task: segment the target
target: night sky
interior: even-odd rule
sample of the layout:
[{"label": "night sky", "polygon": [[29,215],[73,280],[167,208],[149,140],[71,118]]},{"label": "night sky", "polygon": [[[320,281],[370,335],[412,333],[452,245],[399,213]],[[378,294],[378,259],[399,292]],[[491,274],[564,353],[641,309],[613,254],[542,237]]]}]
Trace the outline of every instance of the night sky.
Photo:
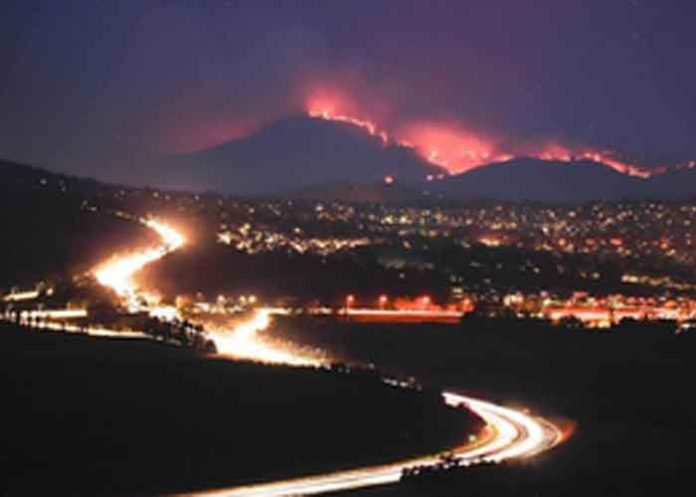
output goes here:
[{"label": "night sky", "polygon": [[647,166],[696,158],[696,63],[696,3],[686,0],[536,0],[436,1],[378,0],[315,1],[95,0],[55,1],[12,0],[3,4],[0,43],[3,76],[0,83],[0,157],[81,173],[112,177],[161,156],[194,151],[248,135],[282,117],[306,112],[316,103],[376,123],[398,139],[418,140],[427,129],[456,134],[480,147],[521,152],[549,147],[607,150]]}]

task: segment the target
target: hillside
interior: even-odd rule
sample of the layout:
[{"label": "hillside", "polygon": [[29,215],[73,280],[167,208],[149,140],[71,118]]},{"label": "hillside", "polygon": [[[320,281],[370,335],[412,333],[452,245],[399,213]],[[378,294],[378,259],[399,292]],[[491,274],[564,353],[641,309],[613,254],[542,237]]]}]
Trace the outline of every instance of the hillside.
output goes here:
[{"label": "hillside", "polygon": [[644,196],[659,199],[663,198],[668,199],[696,199],[696,169],[682,169],[684,170],[671,171],[664,174],[658,175],[650,179],[648,187],[644,193]]},{"label": "hillside", "polygon": [[471,494],[484,497],[559,496],[575,497],[596,496],[629,497],[656,495],[676,495],[693,481],[693,457],[696,444],[696,405],[689,380],[696,372],[693,350],[696,333],[674,334],[674,325],[625,322],[611,331],[599,333],[574,330],[542,322],[510,319],[482,319],[471,316],[457,326],[333,323],[329,334],[325,327],[306,319],[290,318],[277,322],[278,333],[294,342],[316,344],[347,360],[369,361],[442,384],[471,386],[470,395],[493,396],[510,405],[523,405],[543,415],[562,415],[565,419],[551,418],[569,427],[573,435],[566,443],[532,461],[520,461],[520,467],[467,468],[443,474],[441,479],[379,489],[351,492],[349,497],[457,497]]},{"label": "hillside", "polygon": [[581,202],[595,200],[613,201],[626,199],[649,198],[676,199],[696,194],[696,183],[688,184],[687,175],[695,176],[693,172],[687,171],[655,176],[647,180],[623,174],[603,165],[592,162],[582,161],[570,163],[521,158],[507,162],[489,165],[447,179],[434,185],[433,189],[449,197],[476,199],[490,199],[516,201],[528,200],[558,202]]},{"label": "hillside", "polygon": [[416,185],[403,185],[399,179],[390,184],[383,181],[360,183],[346,180],[328,182],[284,193],[283,196],[291,199],[320,200],[324,201],[337,200],[348,202],[367,203],[402,202],[414,201],[423,196],[423,192]]},{"label": "hillside", "polygon": [[686,200],[696,197],[696,171],[689,170],[673,171],[646,179],[628,176],[598,163],[585,161],[571,163],[522,158],[507,162],[488,165],[438,181],[403,184],[397,179],[389,188],[385,185],[348,182],[323,184],[297,191],[288,192],[284,196],[326,200],[331,199],[358,202],[401,202],[428,201],[432,202],[453,201],[491,200],[503,201],[564,202],[612,201],[649,199],[662,200]]},{"label": "hillside", "polygon": [[641,189],[644,180],[627,176],[605,166],[590,162],[567,163],[532,159],[520,159],[478,168],[466,173],[451,177],[433,187],[449,196],[468,198],[507,200],[563,201],[610,200],[630,196]]},{"label": "hillside", "polygon": [[183,156],[172,157],[161,161],[154,173],[160,184],[171,187],[182,188],[215,189],[227,193],[250,194],[269,194],[286,191],[292,191],[327,182],[346,180],[358,183],[365,183],[383,180],[385,176],[395,175],[405,182],[419,182],[428,174],[439,174],[441,170],[422,160],[410,149],[392,146],[384,147],[381,141],[364,133],[354,126],[301,116],[295,116],[278,121],[245,139],[234,141],[206,150]]},{"label": "hillside", "polygon": [[[490,164],[448,178],[444,181],[425,181],[428,175],[437,176],[442,170],[418,156],[413,149],[384,144],[378,139],[352,124],[300,116],[294,116],[277,121],[244,139],[237,140],[191,154],[163,159],[152,170],[152,181],[158,185],[180,189],[214,190],[243,195],[267,195],[353,201],[401,201],[431,196],[436,198],[553,201],[619,200],[633,198],[684,199],[696,195],[696,183],[692,171],[675,171],[646,180],[622,174],[605,165],[583,160],[569,163],[520,157],[507,162]],[[399,188],[390,190],[374,188],[388,176],[394,177]]]},{"label": "hillside", "polygon": [[90,269],[99,262],[119,251],[129,249],[133,243],[144,244],[151,241],[151,233],[136,224],[117,219],[111,215],[90,209],[83,203],[85,198],[109,187],[93,180],[77,178],[19,164],[0,161],[0,201],[3,242],[0,246],[0,290],[7,290],[15,285],[25,286],[34,284],[39,280],[54,277],[70,277]]},{"label": "hillside", "polygon": [[466,434],[479,429],[478,418],[445,407],[435,395],[391,388],[374,376],[268,366],[200,358],[184,350],[142,341],[96,339],[88,337],[27,331],[0,324],[0,393],[5,401],[0,432],[0,459],[5,477],[0,480],[1,495],[157,495],[188,489],[266,479],[395,459],[407,454],[438,451],[466,439]]},{"label": "hillside", "polygon": [[110,187],[91,178],[83,178],[65,174],[30,165],[0,159],[0,191],[19,191],[36,190],[40,191],[57,190],[65,193],[70,192],[93,192]]}]

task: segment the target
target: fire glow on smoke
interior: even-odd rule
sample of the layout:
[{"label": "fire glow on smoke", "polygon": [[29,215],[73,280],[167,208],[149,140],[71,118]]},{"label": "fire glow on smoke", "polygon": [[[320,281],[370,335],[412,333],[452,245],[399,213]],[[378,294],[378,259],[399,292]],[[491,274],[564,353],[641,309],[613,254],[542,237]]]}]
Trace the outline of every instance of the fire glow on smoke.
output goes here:
[{"label": "fire glow on smoke", "polygon": [[[334,97],[314,96],[306,103],[306,113],[311,117],[324,120],[345,123],[361,128],[368,134],[380,140],[383,146],[399,146],[412,149],[424,160],[445,170],[450,174],[461,173],[490,163],[503,162],[519,157],[528,157],[551,161],[568,162],[583,160],[593,161],[611,168],[624,174],[644,178],[664,172],[669,168],[663,166],[652,169],[621,159],[615,152],[598,150],[587,147],[574,147],[553,143],[532,147],[520,147],[516,149],[507,150],[492,139],[481,134],[450,123],[420,121],[407,123],[394,132],[389,131],[374,121],[355,111],[356,105],[347,105],[340,99]],[[696,168],[696,161],[689,161],[685,163],[673,165],[673,169]]]}]

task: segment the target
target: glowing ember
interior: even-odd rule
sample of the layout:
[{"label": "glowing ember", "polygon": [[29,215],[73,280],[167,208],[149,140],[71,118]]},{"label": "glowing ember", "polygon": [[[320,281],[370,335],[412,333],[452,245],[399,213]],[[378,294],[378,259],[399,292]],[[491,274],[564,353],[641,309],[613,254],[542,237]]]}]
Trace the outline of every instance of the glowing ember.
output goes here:
[{"label": "glowing ember", "polygon": [[261,337],[260,332],[267,329],[271,323],[272,310],[263,308],[255,311],[251,317],[239,323],[232,330],[210,330],[209,335],[215,342],[219,353],[238,359],[245,359],[264,363],[283,364],[298,366],[319,366],[324,363],[321,359],[309,356],[278,343]]}]

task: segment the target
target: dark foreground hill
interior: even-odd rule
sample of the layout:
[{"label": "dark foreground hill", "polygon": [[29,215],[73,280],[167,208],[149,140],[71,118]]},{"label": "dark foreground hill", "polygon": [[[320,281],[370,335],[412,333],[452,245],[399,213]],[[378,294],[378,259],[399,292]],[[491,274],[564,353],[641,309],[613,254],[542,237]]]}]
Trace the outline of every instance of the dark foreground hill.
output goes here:
[{"label": "dark foreground hill", "polygon": [[436,452],[466,439],[467,433],[479,428],[479,420],[443,406],[436,395],[391,388],[369,374],[350,375],[310,369],[294,369],[198,358],[185,351],[148,342],[98,339],[80,336],[37,332],[0,325],[0,394],[3,400],[3,421],[0,425],[1,496],[69,495],[74,496],[162,494],[187,489],[274,478],[393,459],[406,454]]},{"label": "dark foreground hill", "polygon": [[660,495],[680,495],[693,483],[693,462],[696,455],[696,407],[691,380],[696,373],[694,358],[695,333],[674,334],[674,323],[626,323],[610,331],[574,330],[538,321],[468,317],[458,326],[361,324],[343,323],[321,324],[307,320],[290,319],[277,322],[277,332],[296,342],[317,344],[342,358],[369,361],[451,387],[461,386],[474,395],[497,399],[502,403],[526,407],[574,427],[573,435],[567,442],[537,458],[523,462],[521,467],[496,466],[480,470],[463,470],[394,487],[347,493],[349,497],[457,497],[464,495],[494,497],[566,496],[630,497]]},{"label": "dark foreground hill", "polygon": [[118,252],[150,242],[154,239],[149,231],[134,223],[120,220],[111,215],[94,209],[86,200],[109,188],[92,180],[67,176],[24,165],[0,161],[0,223],[2,227],[2,242],[0,248],[0,290],[7,290],[16,285],[24,286],[34,284],[39,280],[55,277],[70,277],[90,269],[96,264]]}]

